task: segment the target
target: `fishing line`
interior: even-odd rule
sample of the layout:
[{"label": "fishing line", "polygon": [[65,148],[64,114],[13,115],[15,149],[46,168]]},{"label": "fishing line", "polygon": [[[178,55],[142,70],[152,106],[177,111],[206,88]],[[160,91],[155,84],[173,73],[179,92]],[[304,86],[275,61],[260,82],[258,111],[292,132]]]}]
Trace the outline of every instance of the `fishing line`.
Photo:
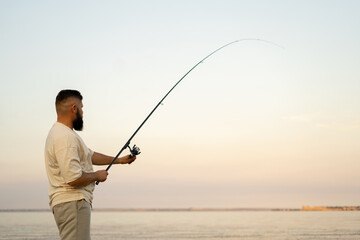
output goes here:
[{"label": "fishing line", "polygon": [[[201,60],[196,64],[184,75],[179,79],[176,83],[166,94],[154,108],[150,113],[140,125],[121,149],[111,162],[106,169],[107,172],[111,167],[120,154],[128,147],[131,153],[130,156],[134,156],[140,154],[140,150],[135,144],[132,149],[131,147],[130,149],[130,143],[131,141],[142,127],[145,123],[159,106],[163,104],[162,103],[165,99],[182,80],[192,71],[200,64],[202,63],[208,58],[217,52],[226,47],[235,43],[242,41],[259,41],[273,45],[282,49],[284,49],[285,48],[273,42],[266,40],[254,38],[248,38],[244,39],[240,39],[235,41],[233,41],[224,45],[212,52]],[[100,184],[97,180],[96,185]]]}]

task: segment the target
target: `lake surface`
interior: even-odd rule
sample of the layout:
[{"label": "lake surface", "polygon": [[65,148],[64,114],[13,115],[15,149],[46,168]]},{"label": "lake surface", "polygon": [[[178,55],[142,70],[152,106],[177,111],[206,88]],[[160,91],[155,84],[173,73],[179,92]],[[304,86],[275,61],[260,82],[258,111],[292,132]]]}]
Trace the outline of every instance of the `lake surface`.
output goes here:
[{"label": "lake surface", "polygon": [[[351,240],[360,239],[360,212],[300,212],[248,211],[218,212],[99,212],[92,212],[91,232],[92,240],[103,240],[122,239],[133,240],[138,239],[167,240],[171,239],[176,240],[196,239],[201,240],[217,240],[221,239],[230,240],[240,239],[245,240],[325,240]],[[51,212],[0,212],[0,239],[12,240],[19,239],[33,240],[38,239],[59,239],[57,228]]]}]

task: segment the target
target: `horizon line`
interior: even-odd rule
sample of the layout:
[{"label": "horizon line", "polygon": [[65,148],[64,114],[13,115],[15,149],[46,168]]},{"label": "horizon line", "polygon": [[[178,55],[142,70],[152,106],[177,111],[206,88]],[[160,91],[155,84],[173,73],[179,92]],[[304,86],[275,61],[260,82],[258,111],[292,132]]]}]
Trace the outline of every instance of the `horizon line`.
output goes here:
[{"label": "horizon line", "polygon": [[[230,208],[216,207],[199,207],[177,208],[168,207],[160,208],[136,208],[138,207],[132,208],[93,208],[92,211],[97,212],[188,212],[192,211],[196,212],[225,211],[310,211],[332,210],[341,211],[341,210],[345,211],[347,210],[360,211],[360,206],[312,206],[314,207],[307,206],[303,206],[300,208],[283,208],[249,207],[234,207]],[[43,208],[27,208],[29,209],[24,208],[14,209],[8,208],[10,209],[0,209],[0,212],[51,212],[50,208],[47,209]]]},{"label": "horizon line", "polygon": [[[244,208],[218,208],[220,207],[208,208],[193,207],[185,208],[171,208],[166,207],[162,208],[93,208],[92,211],[99,212],[167,212],[174,211],[174,212],[203,211],[299,211],[302,209],[300,208],[258,208],[254,207]],[[0,212],[51,212],[51,209],[37,208],[31,208],[27,209],[0,209]]]}]

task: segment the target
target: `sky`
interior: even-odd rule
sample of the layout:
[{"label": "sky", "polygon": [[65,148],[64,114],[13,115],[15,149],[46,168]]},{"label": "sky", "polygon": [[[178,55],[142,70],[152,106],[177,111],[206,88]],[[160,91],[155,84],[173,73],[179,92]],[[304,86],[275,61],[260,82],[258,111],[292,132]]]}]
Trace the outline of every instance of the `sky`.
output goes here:
[{"label": "sky", "polygon": [[[56,120],[54,103],[57,93],[63,89],[78,89],[84,97],[84,131],[78,132],[90,149],[114,157],[139,125],[171,87],[200,60],[216,49],[230,42],[241,39],[261,39],[266,41],[247,40],[235,43],[214,54],[196,68],[178,85],[137,134],[131,143],[139,146],[142,152],[132,165],[115,165],[110,169],[107,181],[97,186],[94,193],[93,208],[238,207],[300,208],[305,205],[318,206],[359,205],[360,193],[360,74],[359,70],[360,52],[359,1],[258,1],[204,1],[200,0],[164,1],[42,1],[0,0],[0,107],[1,111],[0,126],[0,209],[48,209],[48,182],[44,165],[44,143],[49,130]],[[94,167],[97,171],[106,167]]]}]

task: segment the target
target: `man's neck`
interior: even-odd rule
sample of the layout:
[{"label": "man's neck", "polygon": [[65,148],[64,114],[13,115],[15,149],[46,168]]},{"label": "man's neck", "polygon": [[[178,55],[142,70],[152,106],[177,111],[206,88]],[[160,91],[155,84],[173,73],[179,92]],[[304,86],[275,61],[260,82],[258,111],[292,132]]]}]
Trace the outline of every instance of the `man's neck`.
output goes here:
[{"label": "man's neck", "polygon": [[61,123],[65,125],[71,129],[73,129],[73,124],[71,120],[62,118],[60,117],[58,117],[57,120],[57,122]]}]

